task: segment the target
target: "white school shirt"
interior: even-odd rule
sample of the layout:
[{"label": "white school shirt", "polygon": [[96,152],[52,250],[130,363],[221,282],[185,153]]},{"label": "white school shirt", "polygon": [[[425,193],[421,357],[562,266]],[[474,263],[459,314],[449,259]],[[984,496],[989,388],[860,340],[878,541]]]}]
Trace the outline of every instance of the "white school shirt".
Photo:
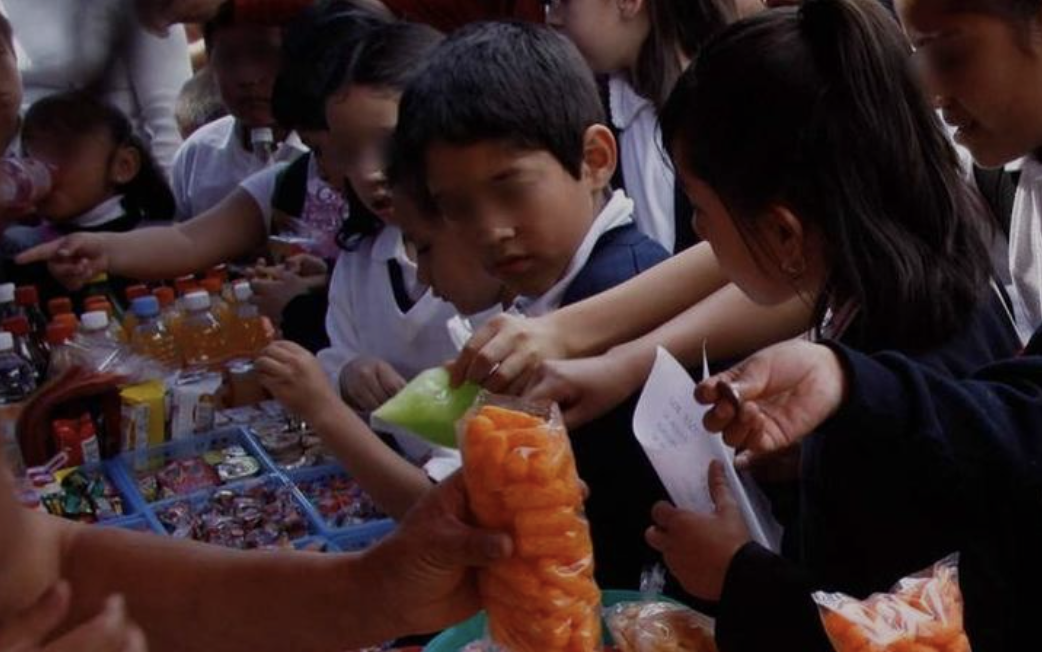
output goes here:
[{"label": "white school shirt", "polygon": [[[333,272],[330,285],[326,329],[330,339],[330,347],[320,352],[318,357],[326,373],[338,388],[341,369],[360,356],[371,356],[385,361],[407,380],[427,369],[442,364],[456,355],[457,351],[449,335],[446,323],[457,313],[451,304],[435,297],[427,288],[418,283],[416,265],[407,257],[401,231],[386,225],[376,237],[363,239],[354,250],[340,253]],[[408,312],[402,313],[393,294],[388,262],[395,260],[401,269],[407,290],[416,302]]]},{"label": "white school shirt", "polygon": [[1007,270],[1010,284],[1006,289],[1014,304],[1014,312],[1018,331],[1025,342],[1042,324],[1042,164],[1032,156],[1018,162],[1021,174],[1014,201],[1010,229]]},{"label": "white school shirt", "polygon": [[621,133],[619,138],[620,162],[627,195],[633,200],[635,207],[635,222],[640,231],[663,246],[669,252],[673,252],[676,244],[675,199],[675,175],[663,148],[657,113],[653,103],[637,93],[625,78],[615,75],[608,82],[611,118],[614,125]]},{"label": "white school shirt", "polygon": [[[130,8],[124,0],[4,0],[7,16],[12,24],[19,54],[24,87],[23,110],[39,99],[55,93],[78,89],[102,70],[108,57],[115,27]],[[192,74],[187,40],[184,28],[177,24],[163,38],[147,32],[137,21],[132,21],[125,58],[115,61],[104,90],[104,98],[126,114],[164,172],[169,173],[173,158],[182,141],[174,115],[174,106],[182,87]]]},{"label": "white school shirt", "polygon": [[123,206],[122,202],[124,198],[122,195],[116,195],[106,200],[85,213],[75,218],[72,222],[75,226],[84,229],[100,227],[107,223],[114,221],[126,215],[126,211]]},{"label": "white school shirt", "polygon": [[[241,136],[241,129],[233,116],[225,116],[200,128],[185,141],[174,158],[171,176],[171,184],[177,206],[177,220],[187,220],[208,210],[224,199],[244,181],[256,173],[265,170],[267,164],[258,153],[247,150]],[[308,150],[296,133],[290,133],[283,142],[278,144],[272,159],[277,163],[290,161]]]},{"label": "white school shirt", "polygon": [[560,280],[540,297],[518,297],[512,307],[524,316],[535,317],[547,314],[559,308],[567,289],[586,265],[599,239],[607,232],[613,229],[633,222],[634,202],[627,197],[624,191],[617,189],[591,225]]}]

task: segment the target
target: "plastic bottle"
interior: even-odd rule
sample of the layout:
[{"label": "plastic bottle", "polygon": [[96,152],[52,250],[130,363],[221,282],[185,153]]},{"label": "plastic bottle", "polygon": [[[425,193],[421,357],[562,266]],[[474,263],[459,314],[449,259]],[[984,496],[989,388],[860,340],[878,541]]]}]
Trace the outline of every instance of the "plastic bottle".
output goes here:
[{"label": "plastic bottle", "polygon": [[274,134],[272,128],[262,127],[251,129],[250,136],[251,146],[255,156],[263,162],[265,166],[271,165],[274,161],[274,156],[276,149]]},{"label": "plastic bottle", "polygon": [[152,296],[135,299],[131,305],[138,322],[130,338],[131,348],[137,354],[154,359],[170,369],[178,369],[181,365],[181,355],[175,338],[168,330],[160,318],[159,300]]},{"label": "plastic bottle", "polygon": [[235,354],[254,357],[266,346],[270,343],[264,317],[260,315],[258,308],[252,302],[252,289],[248,282],[240,282],[233,286],[235,300],[234,309],[235,317],[233,335],[231,339],[231,345],[234,350]]},{"label": "plastic bottle", "polygon": [[110,284],[108,274],[102,273],[94,277],[87,285],[84,289],[84,293],[88,300],[94,296],[100,296],[105,298],[110,304],[113,310],[112,315],[117,323],[121,324],[124,317],[124,311],[119,299]]},{"label": "plastic bottle", "polygon": [[226,333],[234,329],[234,315],[230,306],[222,297],[222,284],[219,278],[211,277],[207,277],[201,281],[202,288],[209,294],[211,303],[211,311],[225,329]]},{"label": "plastic bottle", "polygon": [[32,331],[40,340],[44,340],[46,336],[47,319],[42,310],[40,305],[39,294],[36,286],[29,285],[16,288],[16,303],[23,313],[28,318]]},{"label": "plastic bottle", "polygon": [[7,332],[0,332],[0,405],[15,403],[25,399],[35,390],[37,386],[32,365],[28,360],[17,354],[14,348],[14,338],[12,334]]},{"label": "plastic bottle", "polygon": [[58,314],[74,314],[72,300],[68,297],[57,297],[48,301],[47,306],[47,310],[52,319],[53,320]]},{"label": "plastic bottle", "polygon": [[80,325],[79,320],[74,314],[70,313],[57,314],[53,319],[51,323],[53,324],[57,323],[67,325],[72,329],[74,333],[78,330]]},{"label": "plastic bottle", "polygon": [[104,312],[108,318],[108,330],[113,340],[120,343],[127,343],[128,337],[116,315],[114,308],[111,303],[105,299],[87,299],[86,306],[88,312]]},{"label": "plastic bottle", "polygon": [[120,344],[119,340],[114,337],[110,328],[110,323],[108,313],[104,311],[92,311],[83,314],[77,341],[86,347],[102,346],[111,348]]},{"label": "plastic bottle", "polygon": [[126,288],[125,293],[127,304],[131,309],[127,309],[122,325],[127,338],[129,340],[137,324],[137,317],[132,308],[134,300],[144,297],[151,296],[149,289],[144,284],[136,284]]},{"label": "plastic bottle", "polygon": [[15,303],[16,293],[16,289],[13,283],[0,284],[0,320],[16,316],[20,314]]},{"label": "plastic bottle", "polygon": [[60,376],[78,363],[75,351],[70,343],[76,329],[66,323],[52,323],[47,328],[47,340],[50,347],[50,360],[48,368],[48,379],[52,379]]},{"label": "plastic bottle", "polygon": [[187,368],[208,366],[221,362],[228,354],[227,334],[211,311],[210,295],[201,291],[189,293],[184,299],[188,311],[180,330],[180,347]]},{"label": "plastic bottle", "polygon": [[48,357],[45,351],[36,344],[32,338],[28,319],[23,314],[3,320],[2,328],[14,337],[14,349],[19,355],[28,360],[32,364],[36,381],[41,382],[46,376]]},{"label": "plastic bottle", "polygon": [[49,193],[53,182],[51,171],[46,164],[36,160],[28,158],[6,157],[0,160],[0,206],[7,208],[30,207]]},{"label": "plastic bottle", "polygon": [[175,338],[179,337],[179,332],[184,313],[178,308],[174,291],[172,288],[163,286],[157,288],[153,291],[153,295],[157,298],[160,306],[162,320],[169,331]]}]

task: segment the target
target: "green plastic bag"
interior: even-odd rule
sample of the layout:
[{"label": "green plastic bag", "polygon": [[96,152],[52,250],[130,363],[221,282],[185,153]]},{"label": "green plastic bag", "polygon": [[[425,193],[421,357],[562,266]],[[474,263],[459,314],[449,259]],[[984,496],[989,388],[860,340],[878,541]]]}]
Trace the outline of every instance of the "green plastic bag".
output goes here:
[{"label": "green plastic bag", "polygon": [[407,430],[436,445],[449,448],[457,448],[455,424],[473,404],[480,390],[476,384],[468,383],[454,389],[450,387],[450,374],[443,366],[421,372],[396,395],[371,414],[374,424],[384,423]]}]

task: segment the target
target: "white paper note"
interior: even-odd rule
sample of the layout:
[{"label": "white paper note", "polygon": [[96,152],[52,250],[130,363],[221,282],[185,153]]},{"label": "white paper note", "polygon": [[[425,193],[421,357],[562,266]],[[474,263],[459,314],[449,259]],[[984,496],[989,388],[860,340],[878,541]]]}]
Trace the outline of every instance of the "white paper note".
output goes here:
[{"label": "white paper note", "polygon": [[705,430],[702,420],[709,407],[698,404],[694,398],[695,382],[683,367],[664,349],[659,346],[655,363],[635,411],[633,425],[634,432],[676,506],[703,514],[713,514],[714,506],[708,487],[708,471],[711,461],[718,460],[724,465],[730,489],[739,505],[754,541],[775,551],[779,549],[781,529],[764,508],[764,501],[757,500],[756,509],[734,467],[734,451],[724,444],[721,436]]}]

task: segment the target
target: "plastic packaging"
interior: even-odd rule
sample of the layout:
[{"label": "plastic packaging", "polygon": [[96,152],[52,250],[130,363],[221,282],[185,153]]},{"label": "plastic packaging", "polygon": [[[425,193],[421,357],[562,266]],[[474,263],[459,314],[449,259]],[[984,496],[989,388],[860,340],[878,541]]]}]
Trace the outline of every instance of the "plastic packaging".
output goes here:
[{"label": "plastic packaging", "polygon": [[170,425],[171,439],[175,440],[210,431],[214,428],[215,416],[219,403],[219,393],[224,382],[220,374],[210,373],[197,373],[183,376],[171,387],[171,408]]},{"label": "plastic packaging", "polygon": [[963,624],[963,601],[958,578],[958,555],[952,555],[940,561],[929,569],[900,581],[890,593],[873,595],[862,602],[842,594],[818,592],[812,596],[819,609],[825,629],[836,652],[904,652],[970,652],[970,645]]},{"label": "plastic packaging", "polygon": [[371,416],[375,425],[382,423],[405,429],[437,445],[452,448],[456,448],[456,423],[474,403],[481,388],[469,382],[457,388],[451,388],[449,371],[441,366],[421,372],[393,397],[377,409]]},{"label": "plastic packaging", "polygon": [[675,603],[651,600],[652,601],[620,603],[605,610],[605,619],[615,645],[620,652],[717,652],[714,636],[714,623],[712,619],[687,607]]},{"label": "plastic packaging", "polygon": [[226,332],[211,310],[211,298],[206,292],[192,292],[185,296],[185,304],[188,312],[180,328],[180,346],[186,367],[207,367],[220,363],[227,355],[228,346]]},{"label": "plastic packaging", "polygon": [[593,578],[593,553],[588,524],[582,513],[583,495],[569,441],[557,405],[539,405],[483,394],[459,425],[469,506],[480,526],[512,534],[516,554],[479,572],[478,585],[493,641],[509,652],[551,652],[555,650],[590,652],[601,649],[600,592]]},{"label": "plastic packaging", "polygon": [[29,321],[31,331],[34,338],[41,342],[45,342],[47,320],[40,306],[39,293],[35,286],[30,285],[16,288],[16,302],[21,311]]},{"label": "plastic packaging", "polygon": [[29,158],[3,157],[0,161],[0,207],[6,210],[13,210],[28,209],[47,195],[51,190],[53,181],[51,170],[45,163]]},{"label": "plastic packaging", "polygon": [[123,319],[122,326],[128,341],[129,341],[138,323],[138,318],[133,309],[133,302],[137,299],[144,297],[152,296],[146,285],[140,284],[126,287],[125,294],[127,304],[130,308]]},{"label": "plastic packaging", "polygon": [[159,302],[154,296],[145,296],[134,300],[132,305],[133,313],[138,322],[130,336],[131,348],[135,353],[155,360],[169,369],[177,369],[181,367],[182,358],[175,338],[168,330],[160,318]]},{"label": "plastic packaging", "polygon": [[175,293],[172,287],[159,287],[154,290],[153,294],[159,302],[162,321],[170,333],[179,338],[179,332],[184,316],[183,312],[178,308]]},{"label": "plastic packaging", "polygon": [[9,333],[0,331],[0,405],[16,403],[28,397],[37,387],[34,370],[31,363],[26,359],[16,353],[14,349],[14,337]]},{"label": "plastic packaging", "polygon": [[50,350],[50,357],[47,374],[48,379],[53,379],[59,377],[78,363],[75,349],[70,345],[75,332],[74,327],[66,323],[55,322],[47,326],[47,339]]},{"label": "plastic packaging", "polygon": [[234,307],[233,334],[232,341],[234,345],[236,355],[254,357],[265,347],[270,343],[267,327],[256,305],[252,303],[252,289],[248,282],[235,283],[233,290],[235,302]]},{"label": "plastic packaging", "polygon": [[25,359],[29,360],[32,365],[35,378],[38,384],[46,377],[48,358],[47,352],[32,338],[28,319],[23,314],[3,320],[2,325],[3,330],[11,333],[14,339],[14,350]]},{"label": "plastic packaging", "polygon": [[122,451],[139,450],[164,443],[166,436],[166,388],[159,380],[123,387],[120,392],[121,404],[121,421]]},{"label": "plastic packaging", "polygon": [[223,289],[223,285],[219,277],[208,277],[203,279],[200,283],[203,289],[209,294],[211,305],[210,309],[219,322],[225,330],[226,334],[230,334],[234,325],[234,315],[231,307],[222,295]]},{"label": "plastic packaging", "polygon": [[96,296],[100,296],[108,301],[112,309],[111,316],[117,324],[121,325],[125,316],[122,303],[111,286],[107,273],[101,273],[91,279],[83,290],[83,295],[89,297]]}]

